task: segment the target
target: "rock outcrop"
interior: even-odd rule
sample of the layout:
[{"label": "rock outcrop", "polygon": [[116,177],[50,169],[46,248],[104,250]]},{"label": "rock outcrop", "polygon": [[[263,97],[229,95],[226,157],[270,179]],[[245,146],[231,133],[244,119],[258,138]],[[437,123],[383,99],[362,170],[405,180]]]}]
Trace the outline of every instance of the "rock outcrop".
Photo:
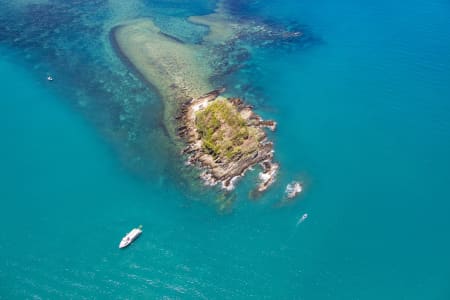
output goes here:
[{"label": "rock outcrop", "polygon": [[244,175],[246,171],[258,164],[262,167],[262,171],[259,175],[260,183],[257,189],[260,193],[265,191],[274,180],[278,169],[278,164],[273,162],[273,143],[269,141],[263,128],[268,127],[274,131],[277,122],[272,121],[263,121],[261,117],[254,113],[251,107],[244,104],[243,100],[236,98],[225,98],[220,96],[224,89],[215,90],[200,97],[186,102],[181,107],[179,117],[180,125],[177,131],[179,135],[186,141],[187,145],[182,152],[188,156],[187,163],[200,167],[202,171],[201,178],[209,185],[215,185],[220,183],[222,188],[229,190],[233,189],[235,181],[240,177]]}]

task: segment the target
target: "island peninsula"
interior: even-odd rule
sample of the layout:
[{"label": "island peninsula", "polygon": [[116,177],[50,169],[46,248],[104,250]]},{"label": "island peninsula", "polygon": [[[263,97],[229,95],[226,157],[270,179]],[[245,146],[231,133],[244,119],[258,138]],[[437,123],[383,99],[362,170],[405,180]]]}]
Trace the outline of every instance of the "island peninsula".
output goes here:
[{"label": "island peninsula", "polygon": [[150,84],[158,91],[164,103],[164,115],[165,125],[171,137],[180,147],[180,152],[187,156],[187,163],[201,168],[201,177],[208,185],[221,184],[222,188],[229,190],[235,187],[233,183],[249,169],[258,164],[263,168],[259,175],[260,182],[256,190],[261,192],[267,189],[274,180],[278,169],[278,164],[273,162],[273,143],[269,141],[263,127],[268,127],[273,131],[277,125],[275,121],[263,121],[261,117],[253,112],[253,108],[238,98],[226,98],[221,95],[225,89],[214,89],[210,84],[211,69],[205,55],[201,55],[201,45],[187,44],[163,32],[149,19],[139,19],[115,27],[111,34],[112,42],[123,59],[131,66]]}]

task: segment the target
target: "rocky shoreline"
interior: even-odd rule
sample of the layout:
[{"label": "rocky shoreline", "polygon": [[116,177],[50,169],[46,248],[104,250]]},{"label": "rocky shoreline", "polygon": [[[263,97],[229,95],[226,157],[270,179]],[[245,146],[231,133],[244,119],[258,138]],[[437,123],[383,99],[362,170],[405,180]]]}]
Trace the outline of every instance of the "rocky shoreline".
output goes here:
[{"label": "rocky shoreline", "polygon": [[[241,65],[241,60],[248,59],[248,53],[242,43],[271,43],[275,41],[286,42],[297,40],[304,35],[301,32],[272,27],[263,23],[236,19],[227,13],[220,4],[214,14],[203,16],[194,16],[189,18],[190,22],[208,27],[209,33],[204,37],[201,44],[188,43],[160,30],[151,19],[145,18],[128,21],[116,26],[111,33],[111,39],[122,60],[139,74],[141,78],[151,85],[163,100],[164,108],[164,124],[167,134],[182,153],[187,156],[186,164],[195,166],[201,171],[200,178],[208,185],[219,185],[225,190],[233,190],[236,181],[250,169],[256,166],[261,169],[257,188],[253,191],[253,195],[263,192],[274,182],[280,166],[273,161],[274,145],[267,137],[265,128],[274,131],[277,122],[264,120],[253,111],[253,107],[246,104],[239,98],[226,98],[222,96],[223,89],[211,91],[216,86],[222,85],[224,76]],[[232,94],[242,94],[243,90],[231,86]],[[245,90],[244,97],[249,96]],[[199,125],[199,116],[202,121]]]},{"label": "rocky shoreline", "polygon": [[[259,175],[260,182],[257,187],[257,192],[264,192],[275,180],[279,166],[273,162],[273,143],[267,139],[264,127],[274,131],[276,127],[276,121],[266,121],[253,112],[253,107],[246,105],[240,98],[225,98],[219,95],[225,90],[220,88],[198,98],[189,100],[182,104],[178,118],[179,126],[176,133],[188,144],[181,152],[187,156],[187,164],[199,167],[202,171],[200,178],[204,180],[205,184],[213,186],[219,184],[223,189],[232,190],[237,179],[244,175],[246,171],[257,165],[261,166],[262,170]],[[233,155],[229,156],[221,152],[215,153],[205,146],[205,142],[199,129],[198,120],[200,114],[206,111],[211,104],[220,101],[243,121],[242,128],[250,132],[238,144],[232,144],[227,148]],[[214,128],[214,135],[223,132],[231,132],[227,122],[222,122]]]}]

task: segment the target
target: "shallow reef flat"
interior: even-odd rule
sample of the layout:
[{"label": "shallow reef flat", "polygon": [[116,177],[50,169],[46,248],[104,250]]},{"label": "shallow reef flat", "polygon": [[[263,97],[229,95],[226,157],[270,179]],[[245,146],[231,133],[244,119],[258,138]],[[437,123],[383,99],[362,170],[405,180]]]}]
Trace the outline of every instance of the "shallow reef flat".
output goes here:
[{"label": "shallow reef flat", "polygon": [[205,26],[209,29],[208,33],[203,39],[204,42],[216,43],[217,44],[223,43],[230,40],[236,36],[236,33],[239,27],[238,23],[231,15],[227,14],[222,2],[219,2],[216,8],[213,13],[207,15],[197,16],[189,16],[188,21],[194,24]]},{"label": "shallow reef flat", "polygon": [[213,89],[208,80],[211,74],[211,70],[208,66],[206,57],[202,55],[200,47],[194,45],[186,44],[179,40],[163,32],[149,19],[140,19],[115,27],[112,32],[112,38],[118,51],[145,79],[149,83],[154,86],[164,101],[165,107],[165,113],[166,124],[172,136],[174,136],[173,126],[171,125],[169,120],[175,116],[178,105],[182,102],[192,98],[196,98]]}]

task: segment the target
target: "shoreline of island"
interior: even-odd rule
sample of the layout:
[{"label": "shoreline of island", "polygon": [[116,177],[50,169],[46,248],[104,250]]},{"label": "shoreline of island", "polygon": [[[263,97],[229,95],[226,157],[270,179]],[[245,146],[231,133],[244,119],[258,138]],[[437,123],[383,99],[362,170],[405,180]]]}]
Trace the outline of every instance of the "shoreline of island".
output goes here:
[{"label": "shoreline of island", "polygon": [[[279,166],[273,159],[274,152],[273,143],[268,138],[263,128],[268,128],[274,132],[277,124],[275,121],[265,121],[258,115],[253,112],[253,107],[246,105],[240,98],[227,98],[220,96],[224,92],[223,88],[208,93],[198,98],[187,101],[182,104],[177,120],[181,123],[176,132],[187,144],[182,153],[187,156],[186,164],[198,166],[202,170],[201,177],[207,185],[214,186],[218,184],[225,190],[231,190],[235,187],[234,183],[254,166],[259,165],[262,170],[259,174],[259,184],[255,191],[259,193],[263,192],[274,182]],[[211,131],[211,137],[225,135],[225,137],[208,144],[203,131]],[[204,128],[199,127],[199,119],[205,115],[209,120]],[[222,120],[218,123],[210,120],[214,118]],[[217,105],[219,109],[210,108]],[[239,140],[239,133],[243,133]],[[241,123],[236,125],[237,121]]]},{"label": "shoreline of island", "polygon": [[[269,127],[274,130],[277,122],[265,121],[253,112],[253,107],[246,105],[239,98],[225,98],[220,95],[224,90],[213,90],[209,81],[212,71],[205,60],[199,59],[199,53],[204,50],[198,45],[183,44],[164,33],[149,19],[139,19],[116,26],[111,30],[110,37],[112,46],[123,62],[158,93],[164,103],[164,117],[166,129],[169,135],[181,151],[182,155],[186,155],[186,164],[196,166],[201,172],[199,177],[208,185],[219,185],[226,190],[232,190],[237,180],[255,166],[259,165],[262,169],[259,175],[259,182],[255,191],[259,193],[264,191],[274,182],[278,171],[279,165],[273,162],[273,143],[269,141],[262,127]],[[192,114],[192,109],[201,103],[206,107],[216,101],[226,101],[232,117],[246,122],[242,124],[242,130],[250,132],[249,139],[240,141],[241,145],[231,145],[229,151],[234,154],[226,157],[219,152],[215,153],[207,153],[205,146],[206,142],[199,137],[198,129],[195,125],[195,118]],[[226,129],[230,124],[220,123],[220,130],[233,134]],[[179,130],[184,126],[189,128],[188,132]],[[215,140],[219,144],[226,140]]]}]

